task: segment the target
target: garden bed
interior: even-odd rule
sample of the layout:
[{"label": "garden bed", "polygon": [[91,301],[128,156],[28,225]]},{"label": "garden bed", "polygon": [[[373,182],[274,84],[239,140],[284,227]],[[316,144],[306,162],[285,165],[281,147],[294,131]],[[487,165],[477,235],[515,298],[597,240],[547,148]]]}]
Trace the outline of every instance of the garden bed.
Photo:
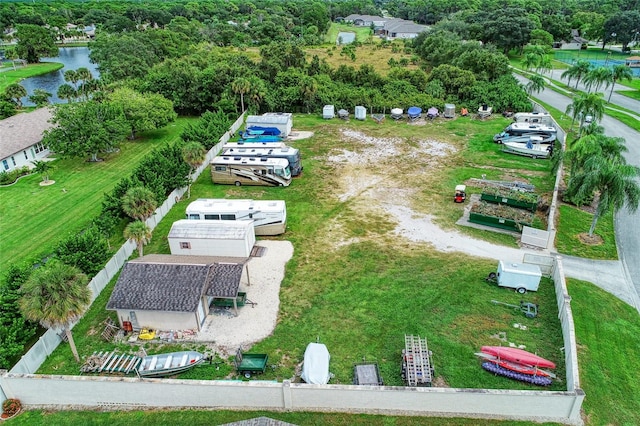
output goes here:
[{"label": "garden bed", "polygon": [[499,204],[503,204],[514,207],[528,210],[534,212],[537,210],[539,200],[538,195],[521,191],[496,188],[486,188],[481,195],[481,200],[491,203]]},{"label": "garden bed", "polygon": [[532,212],[525,210],[511,207],[504,204],[494,204],[483,201],[475,204],[471,207],[469,219],[470,222],[479,224],[517,232],[521,232],[523,226],[532,226],[534,216]]}]

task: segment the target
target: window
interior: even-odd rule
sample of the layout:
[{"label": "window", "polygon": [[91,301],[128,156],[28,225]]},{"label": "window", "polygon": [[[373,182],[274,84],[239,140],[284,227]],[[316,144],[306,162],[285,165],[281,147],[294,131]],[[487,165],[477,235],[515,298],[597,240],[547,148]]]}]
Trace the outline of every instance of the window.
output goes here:
[{"label": "window", "polygon": [[198,220],[200,219],[200,215],[198,214],[189,214],[187,218],[187,219]]},{"label": "window", "polygon": [[226,167],[224,166],[215,166],[215,171],[218,172],[222,172],[226,171]]},{"label": "window", "polygon": [[46,147],[42,142],[38,142],[40,143],[35,144],[34,149],[35,147],[35,152],[38,153],[43,152],[46,148]]},{"label": "window", "polygon": [[9,166],[7,160],[5,159],[6,160],[2,160],[3,166],[5,170],[9,170]]},{"label": "window", "polygon": [[26,160],[28,160],[28,156],[26,150],[24,151],[23,152]]},{"label": "window", "polygon": [[220,215],[216,214],[205,214],[204,217],[205,220],[220,220]]},{"label": "window", "polygon": [[12,156],[11,158],[14,168],[17,164],[15,160],[14,156]]},{"label": "window", "polygon": [[192,248],[190,246],[190,242],[180,242],[180,248],[183,249],[188,249]]},{"label": "window", "polygon": [[236,220],[236,216],[233,214],[220,214],[221,220]]}]

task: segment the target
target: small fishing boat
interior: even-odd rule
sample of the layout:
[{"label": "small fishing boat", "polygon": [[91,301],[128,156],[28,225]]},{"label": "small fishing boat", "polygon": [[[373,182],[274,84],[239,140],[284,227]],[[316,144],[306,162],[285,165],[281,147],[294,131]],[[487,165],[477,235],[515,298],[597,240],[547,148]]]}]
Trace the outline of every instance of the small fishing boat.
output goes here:
[{"label": "small fishing boat", "polygon": [[147,378],[154,377],[162,377],[180,373],[204,362],[205,356],[199,352],[191,351],[182,351],[169,353],[145,356],[142,360],[137,370],[139,376]]},{"label": "small fishing boat", "polygon": [[500,144],[502,143],[509,142],[521,143],[525,144],[530,141],[534,143],[549,144],[553,144],[556,139],[556,134],[534,133],[519,135],[511,135],[505,132],[501,132],[493,136],[493,141]]},{"label": "small fishing boat", "polygon": [[548,158],[551,156],[553,149],[552,145],[536,142],[529,140],[525,144],[516,142],[502,142],[504,152],[519,155],[528,156],[534,158]]}]

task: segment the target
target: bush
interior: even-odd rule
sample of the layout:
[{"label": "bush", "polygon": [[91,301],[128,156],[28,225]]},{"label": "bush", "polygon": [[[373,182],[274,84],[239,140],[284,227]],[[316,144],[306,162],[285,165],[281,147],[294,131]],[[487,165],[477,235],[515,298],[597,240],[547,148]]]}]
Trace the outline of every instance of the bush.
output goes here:
[{"label": "bush", "polygon": [[11,399],[7,399],[3,402],[2,407],[3,413],[10,416],[15,414],[20,411],[21,407],[22,407],[21,403],[18,399],[10,398]]},{"label": "bush", "polygon": [[19,177],[30,174],[30,169],[26,165],[22,167],[8,172],[4,171],[0,172],[0,185],[6,185],[14,183]]}]

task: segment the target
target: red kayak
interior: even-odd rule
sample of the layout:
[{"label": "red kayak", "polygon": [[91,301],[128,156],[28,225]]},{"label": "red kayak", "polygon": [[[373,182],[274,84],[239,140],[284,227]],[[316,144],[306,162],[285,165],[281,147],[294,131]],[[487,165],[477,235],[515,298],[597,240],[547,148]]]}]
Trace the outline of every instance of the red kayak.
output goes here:
[{"label": "red kayak", "polygon": [[481,351],[485,354],[491,355],[501,361],[506,361],[512,363],[520,364],[522,366],[544,368],[554,368],[556,367],[555,363],[538,356],[532,353],[516,348],[496,346],[482,346]]}]

